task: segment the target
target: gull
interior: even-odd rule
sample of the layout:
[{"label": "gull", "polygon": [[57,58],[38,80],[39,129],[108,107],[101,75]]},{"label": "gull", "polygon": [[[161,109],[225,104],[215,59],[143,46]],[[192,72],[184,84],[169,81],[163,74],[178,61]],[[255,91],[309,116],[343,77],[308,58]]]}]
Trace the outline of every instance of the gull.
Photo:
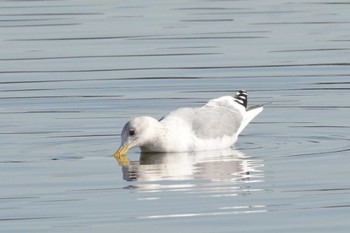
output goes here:
[{"label": "gull", "polygon": [[263,111],[263,105],[258,105],[247,108],[248,100],[248,96],[246,91],[240,89],[235,96],[224,96],[209,100],[203,107],[188,107],[180,108],[169,113],[158,120],[149,116],[140,116],[132,119],[124,125],[121,134],[121,144],[119,148],[115,153],[114,156],[121,165],[127,165],[128,161],[125,155],[130,148],[139,147],[142,152],[180,152],[203,151],[226,149],[232,146],[237,140],[238,136],[243,130],[259,113]]}]

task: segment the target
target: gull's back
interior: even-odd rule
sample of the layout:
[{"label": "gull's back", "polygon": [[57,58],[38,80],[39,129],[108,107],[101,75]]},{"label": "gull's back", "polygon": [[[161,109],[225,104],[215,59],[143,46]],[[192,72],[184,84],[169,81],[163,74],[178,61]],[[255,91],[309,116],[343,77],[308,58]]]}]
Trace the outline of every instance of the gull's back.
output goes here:
[{"label": "gull's back", "polygon": [[195,136],[201,139],[208,139],[221,137],[228,136],[234,136],[238,131],[244,118],[244,114],[245,110],[242,106],[234,101],[234,97],[229,96],[225,96],[219,98],[210,100],[207,104],[201,107],[197,108],[181,108],[169,113],[160,120],[164,125],[166,125],[175,121],[180,121],[182,125],[188,128],[192,131]]}]

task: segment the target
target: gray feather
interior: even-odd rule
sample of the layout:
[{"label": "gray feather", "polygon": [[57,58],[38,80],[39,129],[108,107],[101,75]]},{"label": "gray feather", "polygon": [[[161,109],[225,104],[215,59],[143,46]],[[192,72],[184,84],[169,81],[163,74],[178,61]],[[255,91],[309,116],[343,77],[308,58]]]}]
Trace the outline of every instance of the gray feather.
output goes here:
[{"label": "gray feather", "polygon": [[163,119],[169,117],[176,117],[180,118],[187,123],[197,137],[203,139],[221,137],[225,135],[230,136],[234,135],[240,127],[243,117],[240,112],[236,109],[229,109],[224,107],[208,106],[204,106],[200,108],[182,108],[177,110],[162,118]]}]

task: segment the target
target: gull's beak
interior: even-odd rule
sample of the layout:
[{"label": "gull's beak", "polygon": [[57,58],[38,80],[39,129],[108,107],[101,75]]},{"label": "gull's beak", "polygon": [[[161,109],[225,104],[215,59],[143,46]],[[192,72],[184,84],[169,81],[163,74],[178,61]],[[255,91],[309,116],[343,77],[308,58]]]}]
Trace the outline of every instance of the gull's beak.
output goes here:
[{"label": "gull's beak", "polygon": [[118,162],[121,166],[126,166],[130,163],[129,162],[126,156],[125,156],[129,148],[129,144],[127,144],[123,146],[120,146],[118,150],[115,152],[114,156]]}]

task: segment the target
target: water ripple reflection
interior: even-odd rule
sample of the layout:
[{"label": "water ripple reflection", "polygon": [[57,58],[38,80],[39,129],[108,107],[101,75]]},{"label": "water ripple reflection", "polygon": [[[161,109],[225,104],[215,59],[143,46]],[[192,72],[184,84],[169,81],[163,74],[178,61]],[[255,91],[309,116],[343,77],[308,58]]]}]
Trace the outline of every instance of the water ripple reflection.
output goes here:
[{"label": "water ripple reflection", "polygon": [[189,180],[193,179],[198,180],[223,181],[240,182],[240,181],[249,182],[256,182],[263,179],[263,173],[261,169],[263,166],[263,160],[251,159],[238,150],[229,149],[227,150],[195,152],[179,153],[141,153],[139,161],[132,161],[129,166],[123,167],[123,179],[129,181],[150,181],[173,180]]}]

